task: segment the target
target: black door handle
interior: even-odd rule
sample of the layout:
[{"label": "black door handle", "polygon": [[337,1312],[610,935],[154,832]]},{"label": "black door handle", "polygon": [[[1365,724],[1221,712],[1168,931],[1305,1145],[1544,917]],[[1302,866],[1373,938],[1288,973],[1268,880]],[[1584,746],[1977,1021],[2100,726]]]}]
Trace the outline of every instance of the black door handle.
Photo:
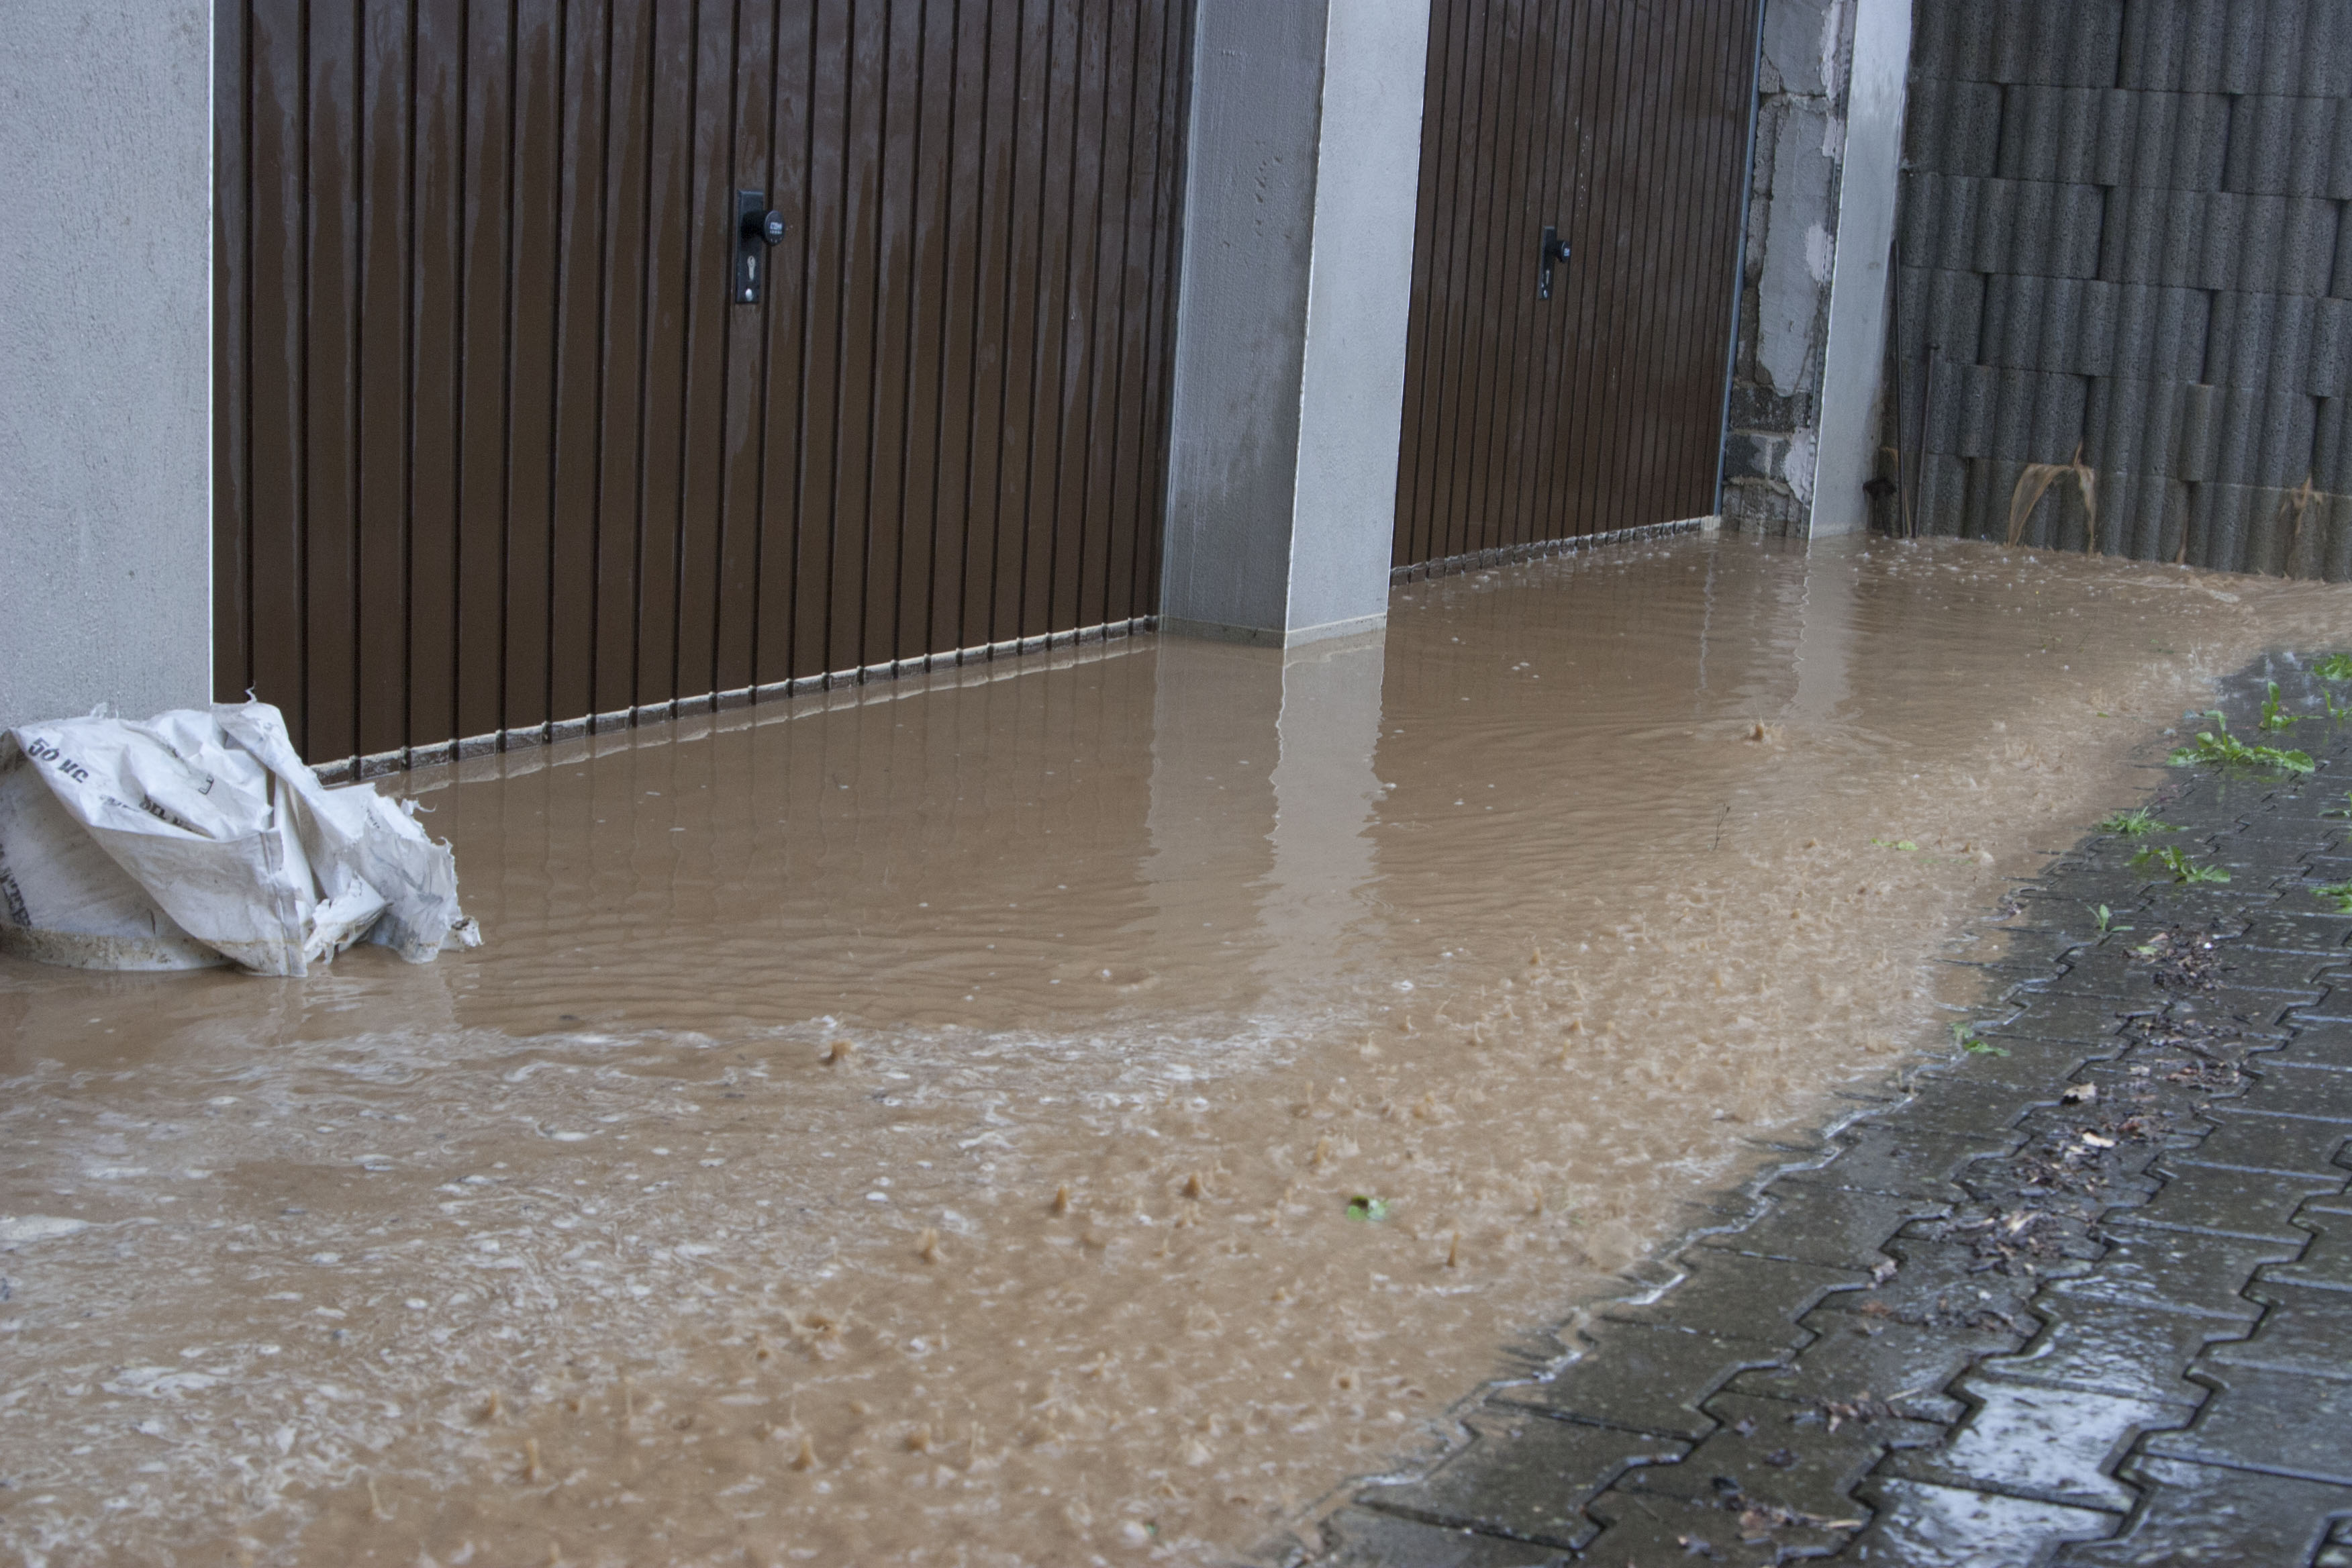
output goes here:
[{"label": "black door handle", "polygon": [[739,190],[734,298],[740,304],[755,304],[760,300],[763,288],[761,258],[764,249],[779,244],[786,236],[787,224],[781,213],[768,208],[764,190]]},{"label": "black door handle", "polygon": [[1540,300],[1547,300],[1551,297],[1552,269],[1556,262],[1565,267],[1571,254],[1569,247],[1559,239],[1556,226],[1546,226],[1542,231],[1537,297]]}]

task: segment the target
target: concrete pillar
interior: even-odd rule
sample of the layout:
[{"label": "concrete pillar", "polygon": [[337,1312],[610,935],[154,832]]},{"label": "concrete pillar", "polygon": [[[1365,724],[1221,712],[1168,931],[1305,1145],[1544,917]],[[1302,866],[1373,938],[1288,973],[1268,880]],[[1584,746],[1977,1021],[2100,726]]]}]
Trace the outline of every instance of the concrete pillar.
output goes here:
[{"label": "concrete pillar", "polygon": [[1870,521],[1864,484],[1874,472],[1888,279],[1907,73],[1912,0],[1764,0],[1739,339],[1728,410],[1722,508],[1726,527],[1801,536],[1856,531]]},{"label": "concrete pillar", "polygon": [[1181,289],[1176,345],[1161,629],[1274,647],[1377,628],[1386,613],[1417,185],[1429,0],[1201,0],[1196,16]]},{"label": "concrete pillar", "polygon": [[102,701],[136,715],[210,699],[212,0],[9,0],[0,61],[0,727],[84,712]]},{"label": "concrete pillar", "polygon": [[1861,0],[1854,23],[1845,145],[1827,322],[1816,481],[1811,531],[1814,536],[1864,531],[1870,521],[1865,485],[1876,471],[1890,287],[1889,262],[1895,219],[1912,25],[1910,0]]}]

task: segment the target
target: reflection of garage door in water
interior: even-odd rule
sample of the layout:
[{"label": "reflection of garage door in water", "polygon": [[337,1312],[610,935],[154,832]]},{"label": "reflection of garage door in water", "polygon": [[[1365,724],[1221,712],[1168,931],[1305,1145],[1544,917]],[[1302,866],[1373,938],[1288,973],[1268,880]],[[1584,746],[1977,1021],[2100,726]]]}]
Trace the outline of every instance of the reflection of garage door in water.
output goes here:
[{"label": "reflection of garage door in water", "polygon": [[[997,0],[658,5],[650,0],[395,0],[345,5],[240,0],[222,6],[217,40],[216,695],[275,701],[313,763],[543,728],[964,647],[1129,621],[1155,605],[1184,18],[1177,0],[1079,5]],[[738,238],[745,192],[788,226],[776,248]],[[772,268],[751,304],[733,297],[742,248]]]},{"label": "reflection of garage door in water", "polygon": [[[1393,563],[1401,567],[1484,551],[1700,516],[1714,512],[1759,6],[1716,0],[1598,0],[1569,6],[1528,0],[1438,0],[1433,9]],[[1552,233],[1569,255],[1546,250]]]}]

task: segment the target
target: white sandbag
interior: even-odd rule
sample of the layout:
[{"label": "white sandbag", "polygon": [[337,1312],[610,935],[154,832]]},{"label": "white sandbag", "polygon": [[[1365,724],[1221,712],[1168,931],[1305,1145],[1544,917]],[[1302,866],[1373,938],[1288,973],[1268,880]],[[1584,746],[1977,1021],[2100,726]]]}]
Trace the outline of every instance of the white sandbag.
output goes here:
[{"label": "white sandbag", "polygon": [[328,790],[299,760],[274,706],[251,702],[171,711],[141,722],[98,717],[25,726],[0,735],[0,947],[43,961],[100,968],[173,968],[227,960],[260,974],[299,975],[362,939],[391,946],[412,963],[430,962],[447,942],[477,945],[479,931],[458,908],[452,851],[431,841],[409,814],[365,784]]}]

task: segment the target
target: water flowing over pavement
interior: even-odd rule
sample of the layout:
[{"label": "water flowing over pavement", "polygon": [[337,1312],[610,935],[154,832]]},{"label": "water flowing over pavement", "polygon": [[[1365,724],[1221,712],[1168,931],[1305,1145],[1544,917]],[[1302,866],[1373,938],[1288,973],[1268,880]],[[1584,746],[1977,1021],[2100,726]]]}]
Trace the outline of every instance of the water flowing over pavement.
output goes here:
[{"label": "water flowing over pavement", "polygon": [[1990,994],[1964,955],[2009,883],[2150,787],[2154,736],[2260,651],[2352,647],[2343,589],[1959,544],[1788,546],[1699,535],[1400,589],[1386,637],[1276,653],[1150,637],[417,773],[403,782],[449,838],[487,945],[419,971],[362,951],[307,982],[0,969],[0,1540],[26,1562],[1215,1562],[1297,1530],[1353,1476],[1412,1464],[1451,1439],[1446,1413],[1538,1332],[1690,1228],[1694,1201],[1735,1184]]}]

